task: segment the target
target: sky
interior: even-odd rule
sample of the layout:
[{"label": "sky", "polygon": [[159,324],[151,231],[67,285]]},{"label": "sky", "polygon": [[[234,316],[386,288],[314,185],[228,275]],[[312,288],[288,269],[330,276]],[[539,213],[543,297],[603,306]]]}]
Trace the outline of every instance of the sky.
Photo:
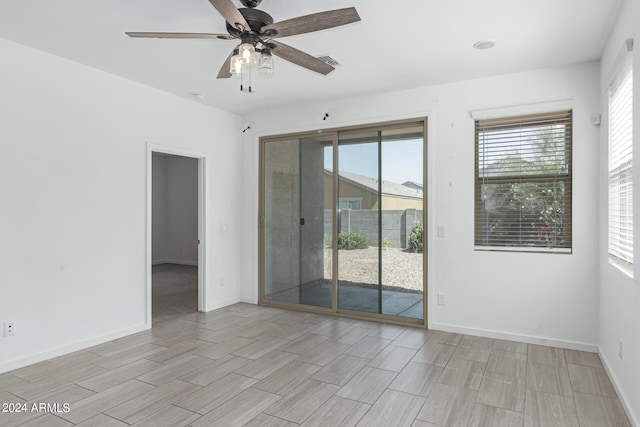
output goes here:
[{"label": "sky", "polygon": [[[382,180],[394,182],[402,184],[407,181],[411,181],[423,184],[423,142],[421,138],[416,140],[386,141],[382,143]],[[377,143],[366,143],[362,144],[345,145],[339,146],[339,170],[376,178],[378,174],[378,152]],[[326,147],[325,152],[325,168],[332,169],[331,147]]]}]

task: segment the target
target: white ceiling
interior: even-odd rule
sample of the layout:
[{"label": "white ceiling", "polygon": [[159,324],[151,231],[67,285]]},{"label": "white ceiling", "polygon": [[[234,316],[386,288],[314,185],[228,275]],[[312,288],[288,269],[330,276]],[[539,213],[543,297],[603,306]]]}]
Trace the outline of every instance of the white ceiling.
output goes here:
[{"label": "white ceiling", "polygon": [[[0,4],[0,37],[48,52],[185,97],[197,92],[206,96],[201,102],[240,114],[293,103],[307,103],[403,89],[594,60],[599,57],[622,0],[448,0],[415,0],[393,1],[369,0],[264,0],[259,8],[271,14],[276,21],[327,10],[355,6],[362,18],[361,22],[314,33],[280,39],[285,43],[316,56],[328,53],[345,64],[328,75],[323,76],[276,58],[274,77],[266,79],[254,77],[252,95],[240,93],[238,77],[216,81],[217,71],[235,45],[235,41],[207,40],[131,39],[124,31],[191,32],[226,33],[224,20],[207,0],[3,0]],[[496,39],[496,47],[485,51],[474,50],[472,44],[481,39]],[[241,8],[239,0],[233,2]]]}]

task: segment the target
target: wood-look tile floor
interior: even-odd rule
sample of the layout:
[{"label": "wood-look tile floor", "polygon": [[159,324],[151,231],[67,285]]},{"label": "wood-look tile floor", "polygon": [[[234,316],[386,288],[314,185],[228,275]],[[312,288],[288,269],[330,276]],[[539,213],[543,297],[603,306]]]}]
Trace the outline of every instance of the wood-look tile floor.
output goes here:
[{"label": "wood-look tile floor", "polygon": [[5,426],[246,426],[415,426],[546,426],[629,426],[620,402],[596,354],[361,321],[244,304],[238,304],[211,312],[184,314],[154,325],[151,330],[0,375],[0,403],[25,403],[29,410],[33,403],[69,404],[69,411],[0,413],[0,425]]}]

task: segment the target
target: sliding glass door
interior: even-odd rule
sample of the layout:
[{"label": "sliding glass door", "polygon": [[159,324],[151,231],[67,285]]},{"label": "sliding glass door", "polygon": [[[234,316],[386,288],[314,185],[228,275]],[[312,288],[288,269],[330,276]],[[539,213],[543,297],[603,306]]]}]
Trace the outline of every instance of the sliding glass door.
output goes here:
[{"label": "sliding glass door", "polygon": [[365,129],[361,130],[339,132],[338,153],[338,260],[338,309],[380,314],[382,301],[380,290],[380,269],[379,250],[381,238],[380,227],[382,223],[379,213],[379,154],[378,131]]},{"label": "sliding glass door", "polygon": [[425,226],[424,171],[426,121],[416,121],[326,132],[319,134],[266,138],[261,141],[261,302],[304,305],[344,314],[403,319],[410,323],[424,323],[425,253]]},{"label": "sliding glass door", "polygon": [[331,252],[332,216],[325,213],[325,198],[333,200],[331,182],[325,176],[324,157],[333,158],[332,141],[325,138],[286,138],[272,141],[263,146],[263,226],[263,290],[265,299],[274,301],[323,307],[332,307],[332,256]]},{"label": "sliding glass door", "polygon": [[[422,227],[424,207],[423,187],[424,167],[424,123],[416,122],[374,128],[341,131],[338,135],[338,237],[338,281],[339,309],[419,319],[423,319],[424,309],[424,265]],[[345,201],[355,202],[355,207],[346,205]]]}]

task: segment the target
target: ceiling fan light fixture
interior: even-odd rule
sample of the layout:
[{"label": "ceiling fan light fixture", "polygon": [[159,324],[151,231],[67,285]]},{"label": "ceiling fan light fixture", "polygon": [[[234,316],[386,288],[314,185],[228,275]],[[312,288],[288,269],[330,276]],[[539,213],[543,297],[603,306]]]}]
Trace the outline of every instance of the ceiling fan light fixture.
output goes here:
[{"label": "ceiling fan light fixture", "polygon": [[240,74],[242,71],[243,61],[237,50],[234,50],[234,54],[231,59],[230,64],[230,73],[234,75]]},{"label": "ceiling fan light fixture", "polygon": [[265,49],[261,54],[259,58],[258,65],[258,71],[259,75],[267,77],[273,75],[274,65],[273,61],[273,57],[269,51]]},{"label": "ceiling fan light fixture", "polygon": [[335,69],[333,65],[329,64],[302,51],[282,43],[273,41],[271,39],[315,32],[361,21],[361,19],[354,7],[350,7],[311,14],[276,22],[270,14],[256,8],[263,0],[239,0],[246,8],[237,8],[232,0],[208,0],[224,19],[228,34],[169,32],[125,32],[129,37],[155,38],[239,40],[241,44],[237,46],[227,58],[217,74],[217,79],[225,79],[235,75],[240,75],[240,90],[253,93],[251,82],[252,69],[256,63],[259,75],[268,76],[273,75],[274,67],[272,50],[276,49],[277,57],[322,75],[326,75]]},{"label": "ceiling fan light fixture", "polygon": [[255,62],[255,47],[250,43],[244,43],[239,46],[239,54],[244,64],[249,64],[253,62]]}]

